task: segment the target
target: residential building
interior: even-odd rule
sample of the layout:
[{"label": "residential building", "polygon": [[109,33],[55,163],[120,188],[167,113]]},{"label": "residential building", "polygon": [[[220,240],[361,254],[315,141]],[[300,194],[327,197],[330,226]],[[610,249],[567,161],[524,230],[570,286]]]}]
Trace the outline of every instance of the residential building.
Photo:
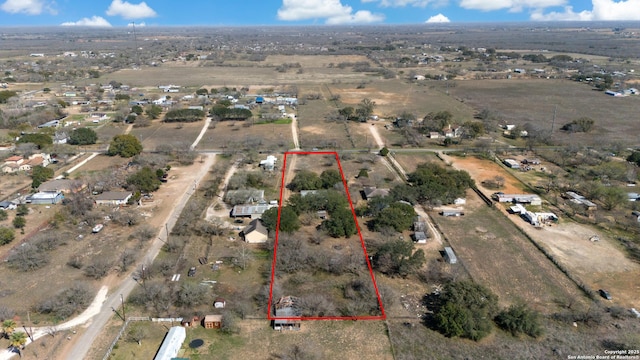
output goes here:
[{"label": "residential building", "polygon": [[260,219],[255,219],[250,222],[248,226],[243,229],[240,233],[240,235],[246,243],[263,243],[267,242],[268,238],[268,229],[265,227]]},{"label": "residential building", "polygon": [[390,190],[386,188],[368,187],[364,187],[363,190],[363,198],[364,200],[368,200],[374,197],[384,197],[388,195],[390,191]]},{"label": "residential building", "polygon": [[132,192],[120,191],[107,191],[109,192],[104,192],[96,196],[95,201],[97,205],[122,205],[126,204],[132,196]]},{"label": "residential building", "polygon": [[234,206],[231,212],[230,216],[235,218],[238,217],[248,217],[252,219],[259,219],[265,211],[273,207],[278,207],[277,202],[276,204],[268,203],[270,204],[264,203],[260,203],[256,205],[248,204],[238,205]]},{"label": "residential building", "polygon": [[186,331],[184,327],[180,326],[175,326],[170,328],[153,360],[170,360],[177,357],[179,351],[183,343],[186,338]]},{"label": "residential building", "polygon": [[529,204],[534,206],[538,206],[542,205],[542,200],[538,195],[532,194],[513,194],[495,193],[491,196],[494,200],[502,203],[507,202],[516,203],[520,203]]}]

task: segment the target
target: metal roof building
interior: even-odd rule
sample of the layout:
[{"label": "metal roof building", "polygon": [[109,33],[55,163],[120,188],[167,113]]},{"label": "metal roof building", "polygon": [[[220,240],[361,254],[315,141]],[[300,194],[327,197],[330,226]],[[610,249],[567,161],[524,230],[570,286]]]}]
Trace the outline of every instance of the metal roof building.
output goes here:
[{"label": "metal roof building", "polygon": [[176,326],[171,328],[165,337],[162,343],[160,348],[156,354],[153,360],[170,360],[177,357],[179,351],[186,337],[186,332],[184,327]]}]

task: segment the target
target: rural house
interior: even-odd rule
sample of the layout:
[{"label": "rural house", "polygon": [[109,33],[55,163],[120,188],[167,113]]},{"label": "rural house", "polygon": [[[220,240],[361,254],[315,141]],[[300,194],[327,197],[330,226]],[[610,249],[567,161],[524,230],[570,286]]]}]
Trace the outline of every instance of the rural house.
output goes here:
[{"label": "rural house", "polygon": [[95,201],[97,205],[122,205],[127,204],[128,200],[132,197],[132,192],[114,191],[107,191],[109,192],[104,192],[100,194],[96,197]]},{"label": "rural house", "polygon": [[225,308],[226,304],[226,301],[222,298],[216,298],[213,304],[214,308]]},{"label": "rural house", "polygon": [[238,205],[234,206],[231,212],[230,216],[234,218],[241,217],[248,217],[252,219],[256,219],[260,218],[265,211],[273,207],[278,207],[277,202],[276,204],[268,203],[270,204],[264,203],[260,203],[256,205],[248,204]]},{"label": "rural house", "polygon": [[538,195],[532,194],[513,194],[495,193],[491,196],[494,200],[502,203],[506,202],[517,203],[522,203],[529,204],[534,206],[538,206],[542,205],[542,200]]},{"label": "rural house", "polygon": [[176,326],[171,328],[165,337],[159,349],[154,358],[154,360],[170,360],[177,357],[179,351],[183,343],[186,338],[186,331],[184,327]]},{"label": "rural house", "polygon": [[363,198],[364,200],[368,200],[374,197],[384,197],[388,195],[390,190],[386,188],[368,187],[364,187],[362,194],[363,194]]},{"label": "rural house", "polygon": [[422,231],[415,231],[413,235],[414,241],[419,244],[426,244],[427,242],[428,237],[426,232]]},{"label": "rural house", "polygon": [[52,192],[73,193],[77,192],[83,189],[86,185],[78,180],[64,179],[53,179],[55,180],[50,180],[43,183],[37,188],[41,192]]},{"label": "rural house", "polygon": [[255,219],[250,222],[248,226],[246,227],[240,232],[240,236],[248,243],[263,243],[267,242],[268,238],[268,230],[262,223],[261,219]]}]

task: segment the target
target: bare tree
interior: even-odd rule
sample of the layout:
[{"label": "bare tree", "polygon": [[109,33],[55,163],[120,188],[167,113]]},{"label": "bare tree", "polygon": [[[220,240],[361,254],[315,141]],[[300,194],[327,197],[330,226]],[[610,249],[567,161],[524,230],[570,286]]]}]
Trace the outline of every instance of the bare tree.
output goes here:
[{"label": "bare tree", "polygon": [[254,259],[253,252],[246,243],[243,242],[236,250],[236,255],[238,259],[241,268],[244,270],[246,269],[248,263]]}]

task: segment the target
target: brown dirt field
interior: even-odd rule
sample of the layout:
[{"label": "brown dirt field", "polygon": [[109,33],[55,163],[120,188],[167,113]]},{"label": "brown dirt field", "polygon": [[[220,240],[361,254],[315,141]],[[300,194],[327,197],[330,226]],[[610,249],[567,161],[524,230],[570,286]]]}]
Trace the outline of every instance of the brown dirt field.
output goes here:
[{"label": "brown dirt field", "polygon": [[474,280],[490,288],[499,298],[499,302],[504,306],[523,301],[542,313],[552,313],[574,298],[581,298],[580,290],[527,239],[519,232],[509,219],[505,218],[502,213],[486,206],[475,193],[469,190],[465,207],[465,216],[457,218],[448,218],[434,214],[434,220],[443,232],[456,253],[459,260]]},{"label": "brown dirt field", "polygon": [[[549,249],[552,255],[577,278],[586,284],[593,290],[605,288],[615,295],[614,302],[626,307],[640,307],[640,304],[636,296],[640,287],[637,280],[640,275],[640,265],[629,260],[624,252],[612,237],[599,231],[588,225],[578,224],[568,220],[563,220],[558,224],[540,229],[536,229],[517,216],[507,214],[505,206],[497,205],[501,212],[536,241]],[[491,161],[468,157],[463,158],[455,157],[447,157],[447,161],[453,161],[454,167],[468,171],[478,186],[485,194],[489,195],[496,190],[484,189],[480,183],[483,179],[492,177],[498,174],[506,178],[505,187],[499,191],[519,193],[523,192],[521,183],[506,170]],[[593,235],[597,235],[601,238],[599,242],[592,243],[588,239]]]},{"label": "brown dirt field", "polygon": [[[454,168],[467,171],[476,182],[476,186],[488,196],[497,191],[508,193],[528,193],[529,191],[523,190],[523,186],[521,182],[507,171],[496,163],[486,160],[477,158],[473,156],[460,157],[443,154],[441,156],[449,163],[453,163]],[[496,176],[501,176],[505,179],[504,186],[500,189],[490,189],[486,188],[482,185],[482,181],[492,179]]]},{"label": "brown dirt field", "polygon": [[224,121],[214,123],[209,127],[197,147],[197,149],[226,148],[239,150],[246,149],[256,150],[263,149],[284,150],[293,147],[293,143],[290,124],[260,124],[247,126],[251,122],[235,121]]},{"label": "brown dirt field", "polygon": [[[547,227],[540,230],[532,229],[526,232],[538,242],[545,245],[558,260],[580,279],[586,283],[592,290],[596,291],[601,288],[607,289],[612,295],[614,304],[625,307],[640,307],[640,301],[637,296],[640,292],[640,264],[634,262],[627,258],[622,248],[609,236],[587,226],[570,222],[563,222],[559,225]],[[588,241],[592,235],[598,235],[601,240],[596,242]],[[521,219],[517,219],[526,230],[527,224]]]},{"label": "brown dirt field", "polygon": [[[218,84],[216,86],[272,86],[280,84],[306,84],[310,83],[321,84],[337,80],[351,82],[364,81],[367,77],[367,73],[355,73],[349,68],[344,69],[317,67],[310,69],[301,68],[304,72],[300,73],[295,68],[283,73],[276,71],[275,67],[285,62],[293,62],[287,57],[284,61],[276,63],[266,62],[246,64],[242,66],[201,66],[193,64],[166,63],[159,67],[142,68],[141,70],[124,69],[110,73],[108,78],[135,86],[156,86],[162,83],[172,83],[184,86],[201,86],[207,84]],[[333,61],[337,63],[342,61]]]}]

